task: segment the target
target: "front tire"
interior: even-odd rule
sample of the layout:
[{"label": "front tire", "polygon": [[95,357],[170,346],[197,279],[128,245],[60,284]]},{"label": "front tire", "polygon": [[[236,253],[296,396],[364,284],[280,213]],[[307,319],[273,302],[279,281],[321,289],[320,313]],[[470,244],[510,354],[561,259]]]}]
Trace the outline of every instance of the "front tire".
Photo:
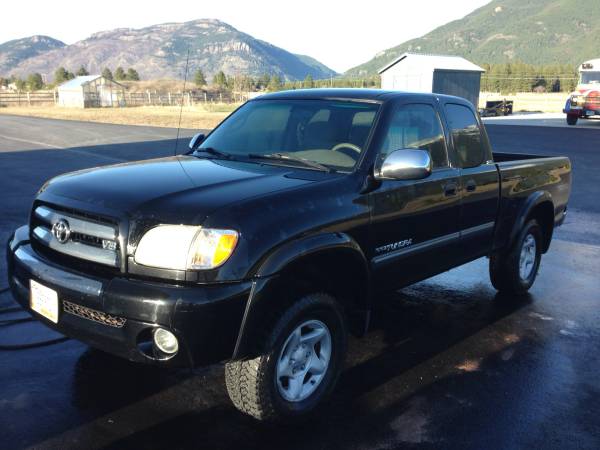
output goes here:
[{"label": "front tire", "polygon": [[569,126],[573,126],[577,124],[578,120],[578,116],[576,115],[568,114],[566,118],[567,122],[567,123]]},{"label": "front tire", "polygon": [[501,292],[517,295],[524,295],[532,286],[536,278],[541,260],[541,253],[543,238],[541,228],[536,220],[531,220],[525,224],[516,240],[508,252],[498,252],[491,255],[490,260],[489,269],[491,282],[496,289]]},{"label": "front tire", "polygon": [[347,340],[347,329],[342,310],[333,297],[322,293],[304,296],[287,309],[276,321],[270,332],[265,335],[262,345],[263,350],[259,356],[251,360],[235,361],[226,364],[225,375],[227,390],[232,401],[239,410],[261,421],[290,421],[303,418],[315,410],[332,392],[342,368],[345,356]]}]

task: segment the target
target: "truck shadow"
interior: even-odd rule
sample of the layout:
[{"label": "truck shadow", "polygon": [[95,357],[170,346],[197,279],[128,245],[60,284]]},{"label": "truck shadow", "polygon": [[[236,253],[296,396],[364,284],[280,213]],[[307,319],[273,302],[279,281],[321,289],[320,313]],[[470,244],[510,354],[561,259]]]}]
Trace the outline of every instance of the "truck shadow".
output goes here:
[{"label": "truck shadow", "polygon": [[[477,389],[457,393],[453,386],[482,378],[487,361],[498,359],[499,352],[524,343],[509,333],[501,333],[479,343],[475,335],[489,332],[490,326],[529,304],[529,296],[518,301],[495,294],[487,287],[478,286],[467,291],[447,289],[432,282],[423,282],[385,298],[387,306],[375,319],[375,328],[362,339],[351,341],[348,364],[329,403],[309,421],[292,427],[259,424],[237,412],[229,401],[224,387],[222,367],[215,366],[196,374],[183,371],[164,371],[130,364],[94,350],[87,350],[77,361],[73,379],[72,393],[74,406],[97,417],[109,414],[115,418],[114,435],[100,438],[106,448],[330,448],[377,447],[376,442],[388,435],[394,441],[416,444],[429,442],[424,433],[422,421],[427,402],[449,402],[447,395],[477,396]],[[98,433],[93,421],[86,426],[88,436]],[[453,350],[464,344],[467,350]],[[122,417],[120,430],[117,417]]]}]

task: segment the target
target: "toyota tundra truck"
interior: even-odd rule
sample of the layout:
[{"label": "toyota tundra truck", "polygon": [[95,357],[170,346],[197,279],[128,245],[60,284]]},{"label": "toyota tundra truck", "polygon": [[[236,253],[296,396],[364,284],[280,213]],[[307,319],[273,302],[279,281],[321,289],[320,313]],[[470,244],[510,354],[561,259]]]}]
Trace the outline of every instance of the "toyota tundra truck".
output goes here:
[{"label": "toyota tundra truck", "polygon": [[542,255],[548,251],[555,228],[565,219],[571,183],[571,164],[569,158],[492,152],[486,132],[473,106],[462,98],[431,94],[355,89],[312,89],[267,94],[243,104],[208,135],[196,134],[183,155],[78,171],[53,178],[43,185],[33,201],[29,222],[16,230],[7,243],[8,277],[14,298],[45,325],[99,349],[134,361],[162,366],[201,366],[225,361],[225,384],[235,407],[261,421],[287,421],[301,418],[321,406],[334,387],[343,366],[348,334],[362,336],[369,329],[371,314],[395,290],[482,257],[489,257],[490,282],[509,299],[526,293],[535,281]]}]

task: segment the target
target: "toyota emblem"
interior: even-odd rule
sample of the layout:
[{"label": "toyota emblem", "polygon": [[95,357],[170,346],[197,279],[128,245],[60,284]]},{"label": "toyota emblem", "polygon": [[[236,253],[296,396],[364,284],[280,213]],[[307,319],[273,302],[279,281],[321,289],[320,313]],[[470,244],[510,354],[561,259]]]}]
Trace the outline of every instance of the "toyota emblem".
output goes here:
[{"label": "toyota emblem", "polygon": [[52,225],[52,233],[59,243],[64,244],[70,240],[71,231],[68,223],[65,219],[61,219]]}]

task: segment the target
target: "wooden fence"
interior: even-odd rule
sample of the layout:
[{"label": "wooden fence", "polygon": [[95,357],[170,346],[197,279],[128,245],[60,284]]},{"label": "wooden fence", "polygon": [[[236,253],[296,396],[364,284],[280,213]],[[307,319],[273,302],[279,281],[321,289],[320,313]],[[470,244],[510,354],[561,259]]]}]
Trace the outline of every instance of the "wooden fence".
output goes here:
[{"label": "wooden fence", "polygon": [[43,92],[0,92],[0,106],[47,106],[56,104],[58,97],[55,91],[45,91]]},{"label": "wooden fence", "polygon": [[[244,92],[242,93],[202,91],[188,92],[183,93],[159,92],[145,91],[147,92],[125,92],[121,106],[180,106],[182,103],[186,106],[191,106],[209,103],[236,103],[248,100],[249,94]],[[58,91],[45,91],[41,92],[0,92],[0,106],[46,106],[58,104],[59,95]]]},{"label": "wooden fence", "polygon": [[248,93],[214,92],[185,92],[187,93],[155,92],[148,91],[146,92],[126,92],[124,95],[125,106],[177,106],[183,104],[187,106],[193,106],[197,104],[212,103],[234,103],[246,101],[248,98]]}]

